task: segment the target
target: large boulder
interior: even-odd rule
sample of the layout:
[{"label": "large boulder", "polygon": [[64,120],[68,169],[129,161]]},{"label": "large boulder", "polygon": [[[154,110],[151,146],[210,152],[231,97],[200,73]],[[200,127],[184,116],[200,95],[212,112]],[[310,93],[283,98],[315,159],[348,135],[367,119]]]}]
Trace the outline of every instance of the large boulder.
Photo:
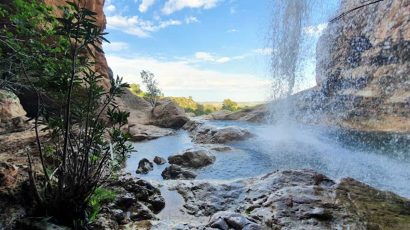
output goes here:
[{"label": "large boulder", "polygon": [[214,157],[209,151],[202,149],[198,149],[196,150],[187,150],[181,154],[175,155],[168,157],[168,162],[171,164],[179,165],[181,166],[193,168],[199,168],[210,165],[210,164],[214,163],[215,159],[215,155]]},{"label": "large boulder", "polygon": [[130,124],[128,128],[128,133],[130,134],[132,142],[133,141],[139,141],[156,139],[160,137],[166,136],[174,134],[174,131],[170,129],[162,128],[155,126],[151,125],[135,124]]},{"label": "large boulder", "polygon": [[177,129],[182,127],[189,119],[186,115],[184,109],[183,109],[170,99],[165,98],[159,101],[152,111],[152,113],[151,120],[152,118],[151,124],[166,128],[172,128]]},{"label": "large boulder", "polygon": [[162,175],[163,179],[169,180],[170,179],[195,179],[197,175],[196,174],[185,169],[177,165],[170,165],[169,167],[165,168],[161,175]]}]

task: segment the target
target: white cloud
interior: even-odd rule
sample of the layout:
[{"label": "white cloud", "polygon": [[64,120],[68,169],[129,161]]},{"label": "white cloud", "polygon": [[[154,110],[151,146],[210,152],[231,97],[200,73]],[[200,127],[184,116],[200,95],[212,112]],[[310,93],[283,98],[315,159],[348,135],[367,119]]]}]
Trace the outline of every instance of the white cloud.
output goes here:
[{"label": "white cloud", "polygon": [[185,58],[182,60],[188,61],[186,62],[194,63],[198,61],[202,61],[206,62],[217,63],[221,64],[236,60],[240,60],[257,55],[263,56],[267,56],[272,55],[273,49],[271,48],[258,48],[260,49],[255,49],[237,56],[218,56],[208,52],[196,52],[194,55],[195,60],[193,60],[189,58]]},{"label": "white cloud", "polygon": [[317,37],[321,35],[323,31],[327,28],[327,23],[321,23],[321,24],[305,27],[303,30],[304,33],[308,35],[313,37]]},{"label": "white cloud", "polygon": [[162,12],[167,15],[169,15],[177,11],[181,10],[185,8],[198,8],[209,9],[215,7],[220,0],[167,0],[167,1],[162,9]]},{"label": "white cloud", "polygon": [[196,18],[197,17],[192,16],[188,17],[185,18],[185,23],[187,24],[196,23],[200,21]]},{"label": "white cloud", "polygon": [[111,4],[109,5],[107,5],[104,9],[104,11],[108,13],[112,13],[116,11],[116,9],[115,5]]},{"label": "white cloud", "polygon": [[124,42],[113,42],[109,43],[103,43],[103,47],[105,51],[113,51],[113,52],[125,50],[129,48],[129,44]]},{"label": "white cloud", "polygon": [[203,92],[206,98],[196,98],[200,100],[221,100],[225,98],[231,98],[235,100],[245,101],[262,100],[265,95],[263,89],[268,90],[271,84],[270,80],[260,78],[251,74],[239,74],[227,73],[199,68],[183,61],[164,61],[150,57],[125,58],[117,56],[107,55],[107,59],[111,67],[115,73],[123,77],[126,82],[133,83],[140,83],[140,71],[144,70],[148,70],[154,73],[165,95],[190,96],[185,92]]},{"label": "white cloud", "polygon": [[142,0],[141,4],[139,6],[139,11],[142,13],[146,12],[155,2],[155,0]]},{"label": "white cloud", "polygon": [[257,48],[259,49],[254,49],[253,52],[260,55],[272,55],[273,51],[273,49],[271,48]]},{"label": "white cloud", "polygon": [[200,61],[212,62],[222,64],[233,60],[237,60],[245,58],[245,56],[244,55],[238,56],[228,57],[224,56],[222,57],[214,56],[213,54],[206,52],[196,52],[194,55],[195,58]]},{"label": "white cloud", "polygon": [[150,37],[150,33],[166,28],[170,26],[175,26],[183,24],[181,21],[172,19],[164,21],[161,21],[154,23],[151,21],[147,21],[142,19],[137,16],[130,16],[130,17],[118,15],[112,16],[107,16],[107,27],[111,29],[115,29],[120,30],[126,33],[140,37]]}]

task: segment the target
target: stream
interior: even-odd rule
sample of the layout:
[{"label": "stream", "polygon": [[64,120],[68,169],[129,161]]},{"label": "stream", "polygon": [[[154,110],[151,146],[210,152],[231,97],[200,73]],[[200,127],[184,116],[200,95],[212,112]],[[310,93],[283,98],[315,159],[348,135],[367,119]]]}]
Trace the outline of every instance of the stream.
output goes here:
[{"label": "stream", "polygon": [[[256,176],[278,170],[307,168],[320,172],[335,180],[347,177],[351,177],[382,190],[388,190],[408,198],[410,198],[410,136],[389,134],[372,134],[346,131],[324,127],[300,125],[273,126],[233,121],[205,121],[210,124],[218,127],[229,126],[238,126],[247,129],[256,135],[249,140],[229,143],[233,150],[224,152],[212,152],[216,157],[215,163],[207,167],[193,171],[198,174],[197,180],[226,180]],[[154,170],[145,175],[137,175],[135,171],[141,158],[146,158],[152,161],[155,156],[160,156],[166,159],[171,156],[198,145],[192,142],[188,132],[179,129],[176,134],[149,141],[134,143],[134,147],[138,152],[132,154],[128,160],[126,169],[134,175],[151,181],[162,182],[161,172],[170,164],[154,165]]]}]

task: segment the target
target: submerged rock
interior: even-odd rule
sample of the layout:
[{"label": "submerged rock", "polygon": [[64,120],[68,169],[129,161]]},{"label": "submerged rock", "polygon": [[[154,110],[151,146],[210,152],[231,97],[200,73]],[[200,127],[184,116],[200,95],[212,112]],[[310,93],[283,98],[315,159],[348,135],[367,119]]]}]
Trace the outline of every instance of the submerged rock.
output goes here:
[{"label": "submerged rock", "polygon": [[137,174],[146,174],[150,171],[152,171],[154,166],[153,167],[153,163],[148,160],[149,159],[144,158],[143,159],[139,161],[138,168],[136,171]]},{"label": "submerged rock", "polygon": [[188,150],[182,153],[182,154],[170,156],[168,159],[169,163],[172,164],[188,167],[193,168],[199,168],[212,164],[215,160],[215,156],[211,155],[211,153],[206,150],[200,149],[196,150]]},{"label": "submerged rock", "polygon": [[158,165],[162,165],[166,163],[166,160],[164,158],[157,156],[155,156],[154,160],[152,161]]},{"label": "submerged rock", "polygon": [[181,167],[177,165],[170,165],[169,167],[165,168],[165,170],[161,174],[163,178],[167,180],[170,179],[195,179],[197,175],[194,173],[190,171],[186,170]]}]

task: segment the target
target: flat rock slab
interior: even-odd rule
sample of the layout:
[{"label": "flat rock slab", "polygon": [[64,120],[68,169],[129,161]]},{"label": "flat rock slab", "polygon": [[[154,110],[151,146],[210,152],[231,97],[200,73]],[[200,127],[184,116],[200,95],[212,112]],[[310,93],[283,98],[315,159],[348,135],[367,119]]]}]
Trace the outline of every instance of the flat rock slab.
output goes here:
[{"label": "flat rock slab", "polygon": [[139,141],[156,139],[160,137],[171,135],[175,133],[175,131],[171,129],[163,128],[158,127],[153,125],[133,124],[132,123],[129,127],[128,133],[131,135],[131,139],[134,141]]},{"label": "flat rock slab", "polygon": [[[410,201],[392,193],[381,191],[350,178],[342,179],[338,184],[323,175],[310,170],[288,170],[271,173],[260,177],[225,182],[183,181],[174,187],[183,197],[185,201],[183,212],[199,217],[212,217],[210,223],[202,223],[206,226],[221,229],[245,229],[245,225],[252,229],[336,229],[341,226],[348,227],[352,229],[410,229]],[[235,223],[243,223],[242,227],[234,227]],[[221,214],[228,211],[230,215]]]},{"label": "flat rock slab", "polygon": [[202,123],[197,121],[191,120],[186,123],[183,127],[186,130],[190,132],[191,137],[194,142],[202,144],[223,144],[235,141],[240,141],[248,139],[254,136],[247,130],[239,127],[231,126],[219,128],[214,126],[208,125]]}]

